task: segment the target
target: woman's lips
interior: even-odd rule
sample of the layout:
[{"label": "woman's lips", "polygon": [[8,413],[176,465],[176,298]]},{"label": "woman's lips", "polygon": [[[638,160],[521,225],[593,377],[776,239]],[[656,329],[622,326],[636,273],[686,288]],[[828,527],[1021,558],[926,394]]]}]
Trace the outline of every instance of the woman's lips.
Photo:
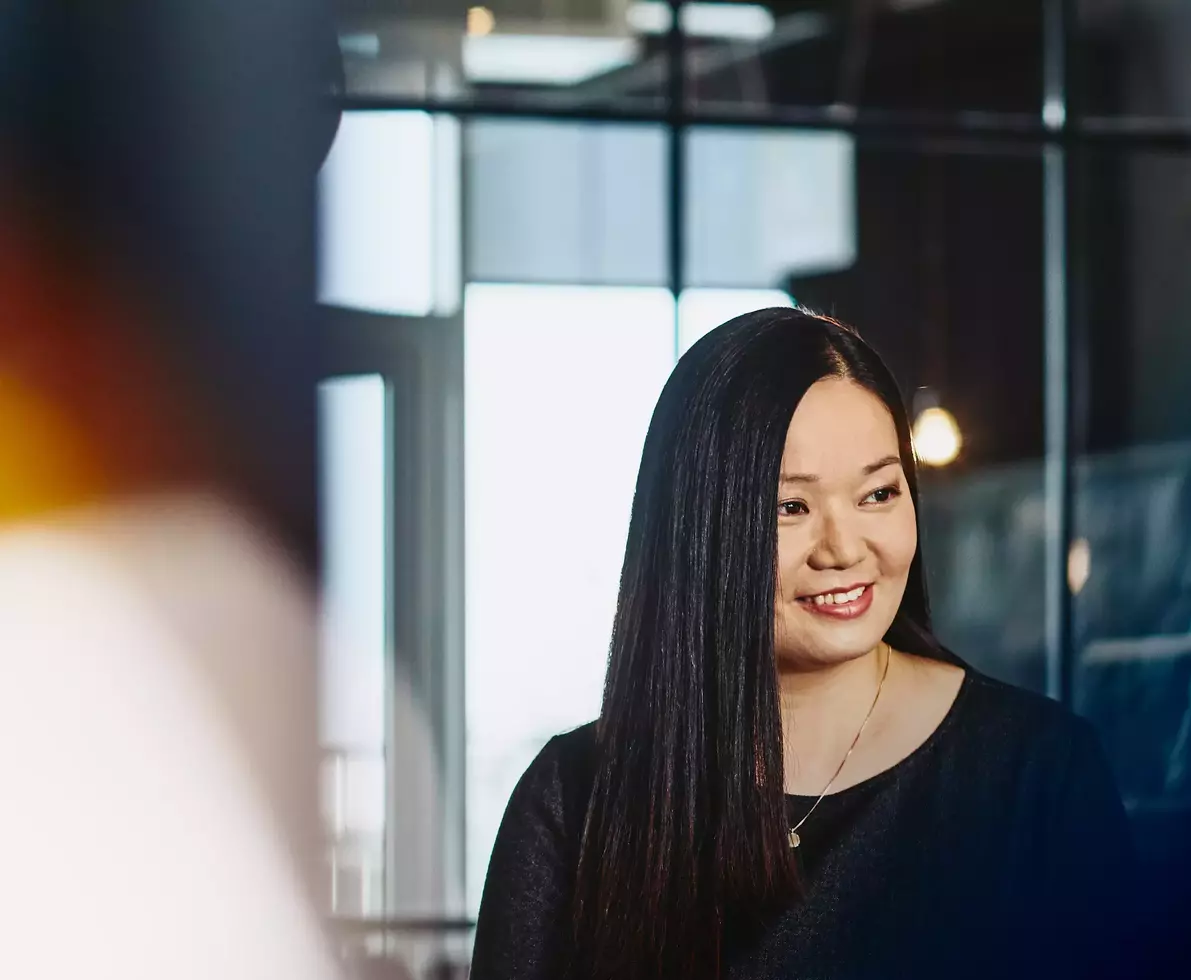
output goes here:
[{"label": "woman's lips", "polygon": [[871,607],[873,596],[873,585],[869,583],[833,592],[803,597],[797,600],[807,611],[813,614],[838,619],[851,619],[861,616]]}]

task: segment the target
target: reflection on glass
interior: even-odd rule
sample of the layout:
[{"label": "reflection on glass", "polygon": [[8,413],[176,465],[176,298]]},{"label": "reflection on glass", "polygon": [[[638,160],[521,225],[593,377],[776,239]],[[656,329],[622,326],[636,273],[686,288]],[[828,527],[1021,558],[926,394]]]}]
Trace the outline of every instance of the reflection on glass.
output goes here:
[{"label": "reflection on glass", "polygon": [[1180,807],[1191,813],[1191,780],[1182,774],[1191,764],[1191,747],[1180,734],[1191,714],[1191,442],[1170,445],[1126,448],[1084,458],[1075,472],[1075,526],[1089,557],[1074,601],[1074,641],[1078,656],[1075,689],[1077,707],[1101,728],[1127,799],[1141,809]]},{"label": "reflection on glass", "polygon": [[[1075,225],[1071,289],[1077,372],[1073,421],[1079,455],[1073,475],[1072,537],[1086,548],[1087,563],[1073,545],[1068,568],[1079,588],[1071,598],[1074,707],[1097,727],[1131,814],[1156,911],[1181,934],[1191,899],[1185,872],[1191,809],[1191,420],[1186,396],[1191,378],[1191,282],[1186,273],[1191,254],[1191,236],[1184,207],[1191,178],[1191,161],[1183,154],[1084,148],[1074,156],[1071,210]],[[1184,48],[1191,10],[1179,3],[1083,4],[1089,30],[1094,6],[1106,18],[1100,40],[1112,57],[1087,71],[1117,76],[1096,108],[1164,115],[1188,112],[1188,66]]]}]

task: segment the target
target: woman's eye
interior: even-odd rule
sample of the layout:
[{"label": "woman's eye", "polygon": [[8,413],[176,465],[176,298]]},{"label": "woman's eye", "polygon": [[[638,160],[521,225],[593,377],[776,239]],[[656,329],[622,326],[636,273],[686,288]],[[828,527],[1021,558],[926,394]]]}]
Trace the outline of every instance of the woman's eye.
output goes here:
[{"label": "woman's eye", "polygon": [[807,506],[802,501],[794,500],[779,502],[779,516],[787,517],[800,516],[809,512]]},{"label": "woman's eye", "polygon": [[884,504],[899,496],[901,492],[899,488],[891,485],[877,489],[865,498],[865,502],[870,502],[878,504]]}]

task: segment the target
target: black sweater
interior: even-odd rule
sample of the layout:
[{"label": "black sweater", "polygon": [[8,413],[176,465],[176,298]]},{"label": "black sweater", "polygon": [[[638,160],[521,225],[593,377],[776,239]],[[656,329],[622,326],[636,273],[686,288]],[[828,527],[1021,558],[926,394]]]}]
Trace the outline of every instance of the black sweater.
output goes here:
[{"label": "black sweater", "polygon": [[[895,767],[825,799],[801,830],[799,848],[809,892],[759,937],[724,936],[726,974],[732,980],[769,978],[1038,977],[1132,975],[1119,957],[1132,956],[1128,918],[1133,859],[1126,815],[1091,726],[1047,700],[969,671],[952,709],[927,742]],[[584,810],[592,779],[594,725],[553,738],[529,767],[511,797],[491,858],[475,938],[471,980],[554,980],[569,936],[569,904]],[[791,826],[807,812],[814,798],[788,797]]]}]

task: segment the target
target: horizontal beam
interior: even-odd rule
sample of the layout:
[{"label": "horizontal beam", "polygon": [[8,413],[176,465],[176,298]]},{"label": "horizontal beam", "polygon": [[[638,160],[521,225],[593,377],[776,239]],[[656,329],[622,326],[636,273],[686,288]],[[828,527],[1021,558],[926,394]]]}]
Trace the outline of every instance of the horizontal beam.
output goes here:
[{"label": "horizontal beam", "polygon": [[1004,114],[980,111],[940,112],[910,112],[830,106],[778,106],[758,108],[720,104],[670,114],[663,99],[612,106],[550,104],[536,105],[530,100],[519,102],[414,99],[378,95],[346,94],[334,98],[334,106],[343,111],[423,111],[448,114],[464,118],[509,118],[610,123],[775,129],[828,130],[852,134],[861,141],[909,146],[934,145],[944,149],[956,141],[970,145],[975,152],[1003,153],[1048,146],[1084,145],[1095,148],[1168,152],[1191,152],[1191,120],[1096,117],[1069,119],[1060,128],[1045,125],[1040,115]]},{"label": "horizontal beam", "polygon": [[450,932],[460,932],[467,933],[473,931],[476,924],[475,920],[466,918],[408,917],[388,918],[356,918],[334,917],[328,922],[332,931],[342,934],[353,935],[371,935],[419,933],[438,934]]}]

